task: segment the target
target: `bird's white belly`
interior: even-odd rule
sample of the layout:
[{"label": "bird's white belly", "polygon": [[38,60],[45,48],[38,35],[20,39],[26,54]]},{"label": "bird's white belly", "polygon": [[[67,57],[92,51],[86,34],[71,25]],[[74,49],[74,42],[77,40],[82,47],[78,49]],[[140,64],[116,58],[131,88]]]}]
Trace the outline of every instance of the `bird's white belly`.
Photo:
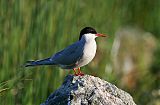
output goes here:
[{"label": "bird's white belly", "polygon": [[80,67],[87,65],[88,63],[92,61],[95,56],[97,47],[96,44],[96,42],[94,41],[92,42],[90,42],[84,46],[83,56],[82,57],[77,63],[77,68]]}]

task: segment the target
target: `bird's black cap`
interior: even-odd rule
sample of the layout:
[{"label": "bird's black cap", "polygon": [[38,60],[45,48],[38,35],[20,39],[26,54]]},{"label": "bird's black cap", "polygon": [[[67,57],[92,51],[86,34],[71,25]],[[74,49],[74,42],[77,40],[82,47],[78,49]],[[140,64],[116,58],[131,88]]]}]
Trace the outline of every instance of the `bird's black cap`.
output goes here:
[{"label": "bird's black cap", "polygon": [[90,27],[86,27],[84,28],[80,31],[79,41],[80,39],[81,41],[82,36],[85,34],[92,33],[93,34],[97,34],[96,30],[94,28]]}]

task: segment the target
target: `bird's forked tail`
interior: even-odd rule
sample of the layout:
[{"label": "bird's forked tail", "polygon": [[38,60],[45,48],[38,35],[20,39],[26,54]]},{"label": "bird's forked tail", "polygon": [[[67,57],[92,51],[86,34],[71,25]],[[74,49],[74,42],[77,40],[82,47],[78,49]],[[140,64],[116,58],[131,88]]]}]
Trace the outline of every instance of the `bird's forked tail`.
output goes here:
[{"label": "bird's forked tail", "polygon": [[52,62],[51,58],[45,58],[47,59],[39,60],[31,61],[27,61],[25,65],[23,66],[28,67],[33,66],[46,65],[55,65],[53,61]]}]

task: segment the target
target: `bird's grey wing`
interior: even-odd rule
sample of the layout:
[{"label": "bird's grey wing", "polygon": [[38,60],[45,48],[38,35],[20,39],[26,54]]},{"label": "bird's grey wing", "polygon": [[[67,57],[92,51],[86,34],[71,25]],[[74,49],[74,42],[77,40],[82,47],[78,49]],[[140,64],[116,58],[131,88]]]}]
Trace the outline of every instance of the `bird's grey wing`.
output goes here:
[{"label": "bird's grey wing", "polygon": [[74,64],[82,57],[83,53],[84,44],[79,42],[77,42],[69,46],[63,50],[59,52],[52,56],[54,57],[50,58],[54,61],[54,63],[61,65],[70,65]]}]

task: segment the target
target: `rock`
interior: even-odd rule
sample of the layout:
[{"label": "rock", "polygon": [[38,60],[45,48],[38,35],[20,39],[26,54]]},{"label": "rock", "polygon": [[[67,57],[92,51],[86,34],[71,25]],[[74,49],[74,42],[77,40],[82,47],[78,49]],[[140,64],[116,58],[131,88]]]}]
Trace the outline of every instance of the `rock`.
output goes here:
[{"label": "rock", "polygon": [[119,89],[114,85],[97,77],[91,76],[90,75],[78,76],[68,75],[65,79],[64,84],[63,82],[62,86],[49,96],[47,100],[42,104],[40,105],[136,105],[133,100],[131,96],[126,92],[120,89]]}]

